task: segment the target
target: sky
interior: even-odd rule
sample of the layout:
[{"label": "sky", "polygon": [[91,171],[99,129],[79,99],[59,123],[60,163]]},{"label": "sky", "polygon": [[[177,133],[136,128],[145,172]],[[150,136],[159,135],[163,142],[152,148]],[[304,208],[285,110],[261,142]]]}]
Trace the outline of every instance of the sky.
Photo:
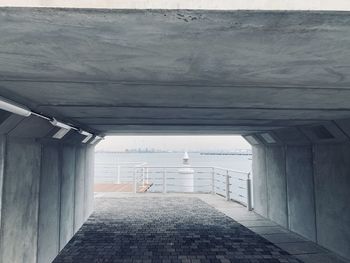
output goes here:
[{"label": "sky", "polygon": [[139,149],[137,148],[146,149],[144,148],[152,149],[180,151],[207,151],[205,150],[211,151],[215,150],[222,151],[231,151],[237,149],[251,149],[250,145],[240,136],[107,136],[104,140],[99,143],[96,148],[97,151],[125,151],[125,149]]}]

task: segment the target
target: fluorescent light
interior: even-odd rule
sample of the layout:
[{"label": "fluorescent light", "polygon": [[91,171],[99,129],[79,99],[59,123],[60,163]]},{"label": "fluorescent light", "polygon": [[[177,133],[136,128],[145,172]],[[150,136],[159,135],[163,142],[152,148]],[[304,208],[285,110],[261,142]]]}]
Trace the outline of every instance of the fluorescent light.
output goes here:
[{"label": "fluorescent light", "polygon": [[93,136],[93,134],[89,134],[82,142],[83,143],[87,143]]},{"label": "fluorescent light", "polygon": [[70,129],[61,128],[51,137],[57,139],[62,139],[70,130]]},{"label": "fluorescent light", "polygon": [[81,135],[86,136],[86,138],[81,142],[83,143],[87,143],[93,136],[94,135],[90,133],[80,129],[79,132]]},{"label": "fluorescent light", "polygon": [[252,145],[258,145],[259,143],[256,139],[256,138],[250,135],[248,136],[244,136],[245,139]]},{"label": "fluorescent light", "polygon": [[51,118],[53,119],[49,122],[54,126],[68,130],[72,129],[72,127],[64,123],[58,121],[54,118]]},{"label": "fluorescent light", "polygon": [[30,116],[32,112],[27,108],[23,106],[8,100],[4,98],[0,97],[0,109],[13,113],[19,115],[26,117],[28,117]]},{"label": "fluorescent light", "polygon": [[79,132],[81,135],[87,136],[92,135],[91,133],[84,131],[80,129]]},{"label": "fluorescent light", "polygon": [[98,141],[103,139],[103,138],[99,136],[95,136],[95,137],[90,143],[90,144],[94,144]]},{"label": "fluorescent light", "polygon": [[270,144],[275,143],[276,143],[276,140],[268,133],[264,133],[262,134],[261,135],[261,136],[266,142]]}]

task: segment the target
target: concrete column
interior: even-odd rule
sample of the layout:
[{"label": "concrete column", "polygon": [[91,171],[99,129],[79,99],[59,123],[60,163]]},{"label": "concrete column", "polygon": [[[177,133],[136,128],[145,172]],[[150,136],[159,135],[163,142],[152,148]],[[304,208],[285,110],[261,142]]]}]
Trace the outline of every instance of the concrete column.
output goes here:
[{"label": "concrete column", "polygon": [[93,211],[94,205],[94,157],[95,155],[94,150],[94,146],[90,145],[86,147],[86,163],[85,184],[85,220],[90,216]]},{"label": "concrete column", "polygon": [[86,150],[85,146],[79,146],[76,151],[75,180],[75,206],[74,227],[74,231],[77,232],[84,222],[85,216],[85,181],[86,159]]},{"label": "concrete column", "polygon": [[62,146],[61,157],[62,164],[61,173],[61,192],[60,196],[61,200],[60,226],[60,250],[67,244],[74,234],[74,222],[75,188],[75,184],[76,150],[76,146]]},{"label": "concrete column", "polygon": [[266,147],[266,159],[267,181],[268,205],[268,216],[269,218],[282,226],[287,227],[288,223],[287,192],[286,180],[285,165],[285,154],[284,147],[278,146],[271,147]]},{"label": "concrete column", "polygon": [[2,208],[2,195],[3,187],[4,169],[5,149],[6,147],[6,140],[5,136],[0,135],[0,230],[1,228]]},{"label": "concrete column", "polygon": [[286,163],[287,185],[288,201],[289,215],[288,213],[289,221],[289,229],[313,241],[316,241],[315,210],[314,188],[313,175],[313,167],[312,146],[286,146]]},{"label": "concrete column", "polygon": [[2,214],[2,220],[0,240],[0,262],[17,262],[36,263],[37,259],[38,212],[39,198],[40,167],[41,157],[41,146],[30,139],[8,138],[5,157],[5,163],[3,187]]},{"label": "concrete column", "polygon": [[267,217],[268,215],[267,189],[267,185],[266,162],[266,155],[265,146],[253,146],[252,151],[253,149],[253,161],[252,168],[254,187],[253,195],[254,201],[254,210],[263,216]]},{"label": "concrete column", "polygon": [[350,259],[350,211],[349,207],[350,193],[350,143],[344,143],[342,144],[326,144],[314,146],[314,165],[316,210],[317,240],[319,244],[349,259]]},{"label": "concrete column", "polygon": [[44,145],[42,153],[41,168],[40,193],[39,213],[38,246],[38,263],[43,263],[52,262],[59,251],[59,238],[60,210],[60,171],[59,148],[57,145]]}]

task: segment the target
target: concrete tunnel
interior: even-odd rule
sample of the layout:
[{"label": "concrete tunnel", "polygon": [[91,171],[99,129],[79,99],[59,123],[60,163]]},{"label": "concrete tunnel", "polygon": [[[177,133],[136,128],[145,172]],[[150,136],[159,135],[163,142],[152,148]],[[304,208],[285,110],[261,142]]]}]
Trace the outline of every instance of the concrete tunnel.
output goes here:
[{"label": "concrete tunnel", "polygon": [[[103,2],[99,9],[71,9],[49,4],[47,9],[32,1],[36,7],[0,7],[0,176],[0,263],[50,263],[93,211],[93,183],[94,147],[103,135],[134,134],[241,134],[253,147],[254,209],[257,213],[345,258],[350,259],[350,58],[350,15],[349,6],[341,1],[333,1],[334,6],[322,11],[257,11],[251,6],[242,7],[247,11],[230,10],[224,6],[219,10],[205,10],[205,4],[198,10],[186,10],[186,3],[175,11],[169,3],[168,10],[148,9],[146,4],[138,9],[104,9]],[[3,106],[5,102],[33,111],[28,117],[13,113]],[[295,1],[295,9],[313,9],[306,4]],[[53,118],[70,127],[64,127],[56,124]],[[264,9],[284,9],[272,6]]]}]

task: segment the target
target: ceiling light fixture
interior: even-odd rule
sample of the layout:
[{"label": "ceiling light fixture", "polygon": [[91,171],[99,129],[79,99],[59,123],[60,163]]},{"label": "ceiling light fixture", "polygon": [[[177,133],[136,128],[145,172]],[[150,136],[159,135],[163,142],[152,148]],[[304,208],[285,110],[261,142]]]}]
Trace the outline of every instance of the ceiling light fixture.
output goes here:
[{"label": "ceiling light fixture", "polygon": [[93,145],[94,144],[98,141],[103,139],[103,137],[98,136],[94,136],[96,137],[89,143]]},{"label": "ceiling light fixture", "polygon": [[51,124],[56,127],[62,128],[68,130],[73,129],[77,129],[69,125],[62,122],[58,121],[54,118],[53,117],[50,121]]},{"label": "ceiling light fixture", "polygon": [[90,133],[82,130],[80,128],[79,133],[82,135],[87,137],[81,142],[83,143],[87,143],[93,136],[94,135]]},{"label": "ceiling light fixture", "polygon": [[0,109],[16,114],[21,116],[28,117],[32,114],[31,110],[24,106],[20,105],[16,103],[6,99],[2,97],[0,97]]},{"label": "ceiling light fixture", "polygon": [[70,129],[61,128],[51,137],[57,139],[62,139],[70,130]]}]

